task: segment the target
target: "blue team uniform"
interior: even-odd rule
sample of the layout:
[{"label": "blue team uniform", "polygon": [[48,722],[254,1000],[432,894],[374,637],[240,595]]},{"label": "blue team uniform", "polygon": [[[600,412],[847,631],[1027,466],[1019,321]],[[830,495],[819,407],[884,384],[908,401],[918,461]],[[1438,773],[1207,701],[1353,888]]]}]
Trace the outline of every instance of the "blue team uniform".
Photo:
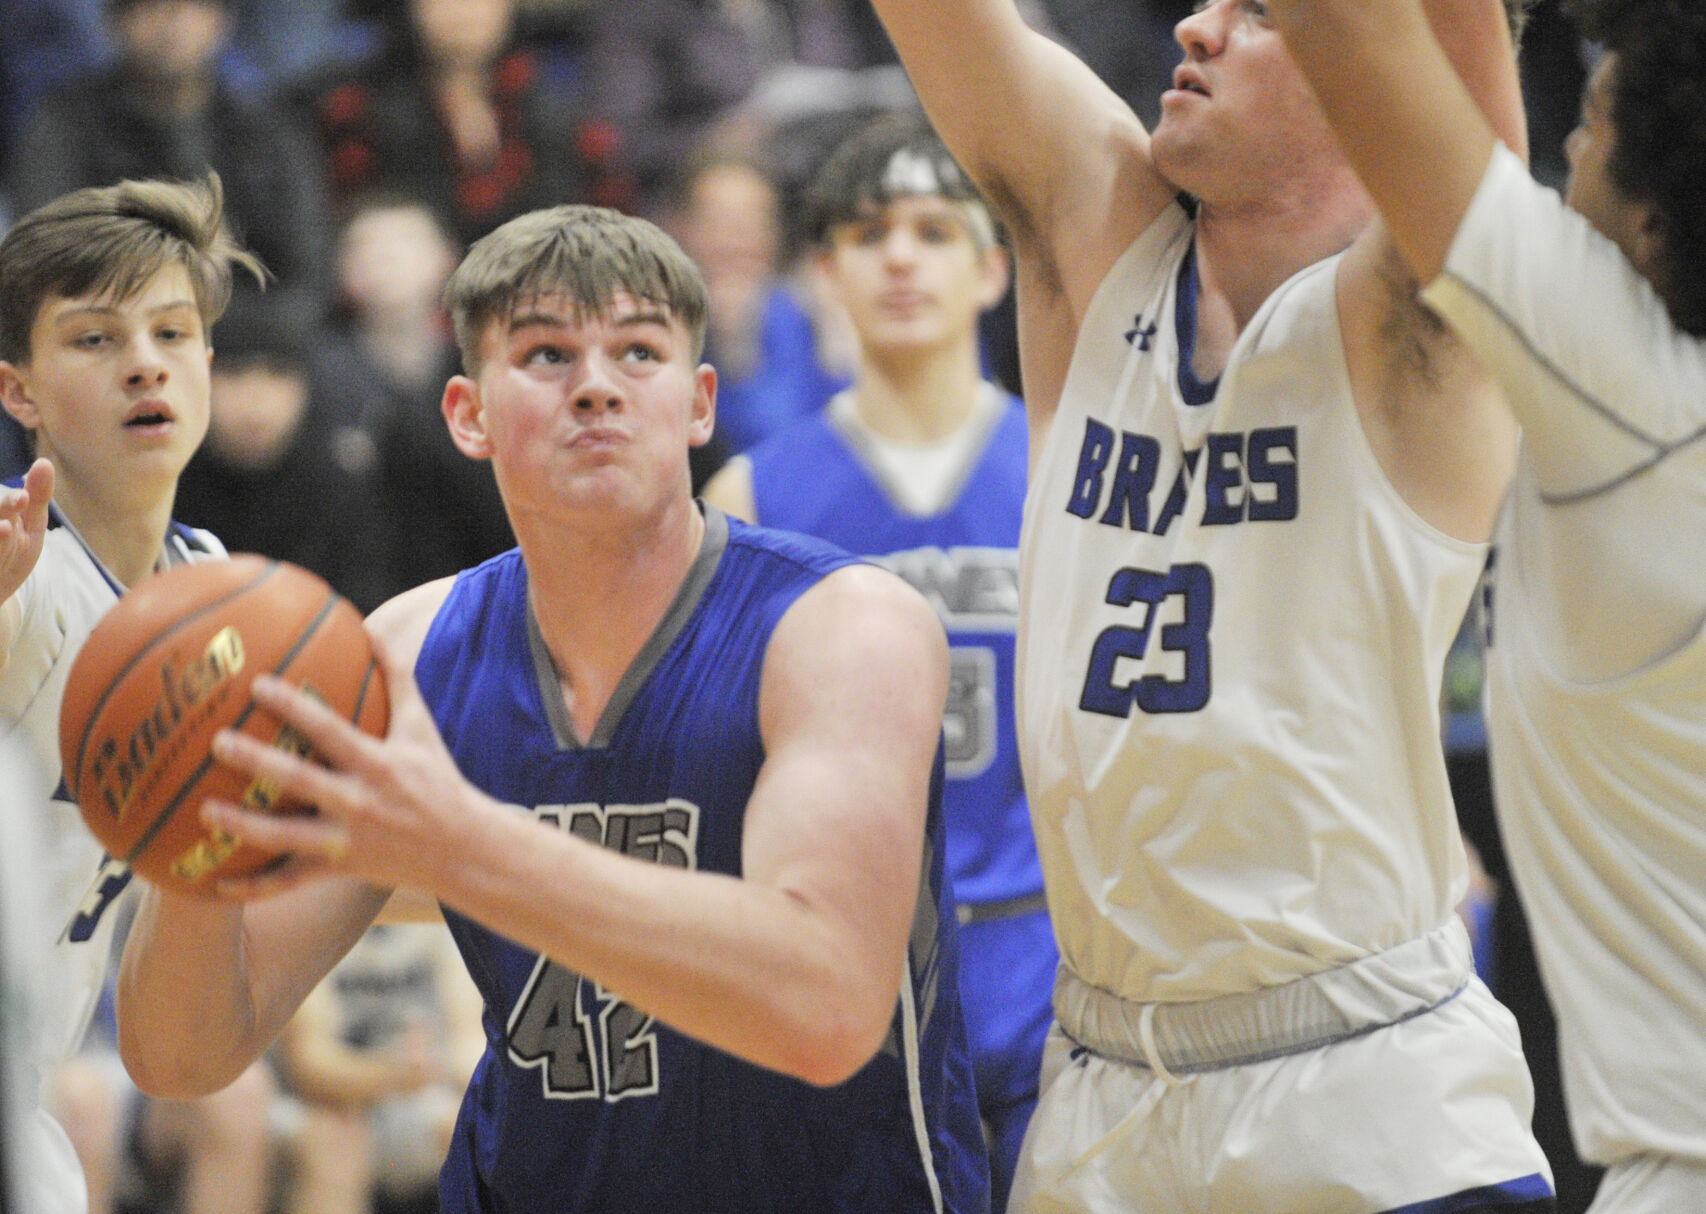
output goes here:
[{"label": "blue team uniform", "polygon": [[[923,893],[909,951],[910,964],[888,1041],[869,1064],[845,1084],[822,1089],[734,1058],[657,1023],[613,993],[450,911],[445,916],[486,1004],[487,1047],[463,1105],[440,1185],[445,1214],[698,1211],[985,1211],[987,1172],[957,994],[954,924],[942,877],[938,773],[933,785]],[[757,718],[764,653],[776,623],[804,590],[854,558],[825,545],[732,522],[708,508],[706,542],[682,590],[585,743],[577,740],[526,602],[527,571],[517,550],[461,575],[433,622],[416,665],[422,691],[460,768],[481,789],[555,828],[655,862],[739,875],[744,811],[764,756]]]},{"label": "blue team uniform", "polygon": [[899,506],[873,462],[861,451],[863,437],[829,411],[796,423],[748,453],[758,523],[808,533],[894,569],[932,601],[950,637],[953,673],[945,722],[947,764],[944,797],[948,871],[959,906],[962,989],[983,1114],[991,1128],[998,1200],[1003,1192],[1035,1099],[1058,956],[1043,897],[1043,881],[1021,780],[1013,708],[1014,628],[1017,612],[1017,548],[1025,490],[1027,433],[1023,405],[1006,394],[980,453],[972,458],[954,499],[939,513],[921,517]]}]

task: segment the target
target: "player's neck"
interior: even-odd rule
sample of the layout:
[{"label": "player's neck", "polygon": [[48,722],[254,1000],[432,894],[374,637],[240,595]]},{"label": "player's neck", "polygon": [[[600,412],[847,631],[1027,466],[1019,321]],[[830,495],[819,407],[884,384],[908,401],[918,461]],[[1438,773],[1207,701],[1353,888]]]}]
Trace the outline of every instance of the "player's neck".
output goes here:
[{"label": "player's neck", "polygon": [[565,700],[580,737],[587,738],[620,681],[654,632],[688,577],[704,543],[705,523],[695,503],[687,499],[671,503],[657,518],[623,528],[602,530],[533,526],[523,517],[516,520],[516,533],[527,562],[533,612],[564,689]]},{"label": "player's neck", "polygon": [[133,586],[154,571],[159,561],[171,515],[171,498],[154,502],[116,501],[100,494],[89,495],[62,473],[55,489],[54,505],[108,572],[125,587]]},{"label": "player's neck", "polygon": [[903,442],[930,442],[946,437],[965,425],[975,412],[982,380],[974,336],[948,351],[914,357],[875,357],[862,353],[851,397],[860,421],[879,437]]},{"label": "player's neck", "polygon": [[1367,224],[1367,210],[1351,198],[1334,205],[1330,200],[1316,205],[1249,208],[1216,208],[1205,205],[1198,219],[1195,250],[1198,285],[1198,332],[1195,373],[1205,381],[1218,377],[1235,341],[1273,292],[1301,270],[1346,249]]},{"label": "player's neck", "polygon": [[1373,209],[1354,176],[1347,180],[1342,169],[1328,169],[1313,177],[1303,177],[1251,197],[1203,204],[1196,223],[1196,262],[1204,293],[1223,297],[1241,333],[1265,300],[1298,271],[1346,249],[1372,220]]}]

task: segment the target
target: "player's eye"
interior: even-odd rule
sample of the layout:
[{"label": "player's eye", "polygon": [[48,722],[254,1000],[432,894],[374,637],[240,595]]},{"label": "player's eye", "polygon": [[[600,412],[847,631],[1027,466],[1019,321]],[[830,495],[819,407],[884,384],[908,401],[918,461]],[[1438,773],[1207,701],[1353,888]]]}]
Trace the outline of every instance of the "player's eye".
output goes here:
[{"label": "player's eye", "polygon": [[557,346],[545,344],[541,344],[528,349],[523,359],[524,365],[557,365],[567,361],[565,353]]}]

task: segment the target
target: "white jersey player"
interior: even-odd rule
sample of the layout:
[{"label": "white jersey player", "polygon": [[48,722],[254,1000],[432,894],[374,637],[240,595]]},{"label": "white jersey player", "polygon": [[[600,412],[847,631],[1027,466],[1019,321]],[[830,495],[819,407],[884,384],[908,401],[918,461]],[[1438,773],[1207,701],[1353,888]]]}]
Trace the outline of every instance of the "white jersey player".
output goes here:
[{"label": "white jersey player", "polygon": [[[1438,737],[1442,661],[1472,591],[1514,452],[1514,430],[1490,387],[1427,315],[1260,2],[1208,0],[1176,30],[1185,54],[1153,137],[1078,61],[1024,27],[1009,0],[876,1],[927,109],[956,157],[1001,211],[1017,251],[1020,333],[1033,462],[1022,543],[1018,736],[1063,964],[1055,995],[1057,1027],[1014,1192],[1014,1210],[1231,1209],[1246,1211],[1550,1209],[1550,1170],[1528,1127],[1532,1095],[1513,1020],[1472,976],[1466,937],[1452,914],[1467,880]],[[1521,130],[1506,10],[1496,0],[1435,0],[1438,22],[1495,38],[1466,40],[1455,69],[1504,129]]]},{"label": "white jersey player", "polygon": [[[90,631],[128,586],[169,564],[224,552],[210,536],[172,524],[170,513],[178,476],[206,431],[209,409],[209,327],[229,295],[232,261],[255,265],[221,234],[218,188],[129,183],[69,195],[24,217],[0,243],[0,403],[33,434],[37,460],[20,483],[0,489],[0,737],[30,756],[31,771],[6,773],[39,808],[43,855],[34,858],[46,901],[43,924],[56,935],[33,1066],[43,1072],[78,1048],[98,998],[110,953],[113,902],[129,883],[128,870],[108,864],[63,789],[57,733],[60,705],[71,664]],[[59,1178],[39,1204],[43,1214],[80,1211],[86,1203],[80,1169],[64,1135],[46,1131],[40,1169]]]},{"label": "white jersey player", "polygon": [[[1567,1108],[1580,1154],[1609,1169],[1592,1209],[1625,1213],[1706,1209],[1706,696],[1706,594],[1699,575],[1706,534],[1706,210],[1697,167],[1706,153],[1706,102],[1698,87],[1706,49],[1706,10],[1654,0],[1580,3],[1586,33],[1607,48],[1588,82],[1581,124],[1567,143],[1573,172],[1565,201],[1535,184],[1456,93],[1443,92],[1424,111],[1408,101],[1442,78],[1442,55],[1409,1],[1290,0],[1280,8],[1291,40],[1431,302],[1495,374],[1524,430],[1523,453],[1500,526],[1491,581],[1487,708],[1496,810],[1558,1022]],[[1378,37],[1348,34],[1352,21],[1381,29]]]}]

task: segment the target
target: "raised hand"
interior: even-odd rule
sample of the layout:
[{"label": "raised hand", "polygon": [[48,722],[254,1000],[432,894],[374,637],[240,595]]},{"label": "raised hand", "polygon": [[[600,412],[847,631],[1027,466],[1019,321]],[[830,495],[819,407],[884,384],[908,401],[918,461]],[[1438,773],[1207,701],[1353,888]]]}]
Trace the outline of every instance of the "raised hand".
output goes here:
[{"label": "raised hand", "polygon": [[10,600],[33,569],[42,551],[55,475],[53,466],[47,459],[37,459],[28,471],[22,489],[0,488],[0,601]]}]

